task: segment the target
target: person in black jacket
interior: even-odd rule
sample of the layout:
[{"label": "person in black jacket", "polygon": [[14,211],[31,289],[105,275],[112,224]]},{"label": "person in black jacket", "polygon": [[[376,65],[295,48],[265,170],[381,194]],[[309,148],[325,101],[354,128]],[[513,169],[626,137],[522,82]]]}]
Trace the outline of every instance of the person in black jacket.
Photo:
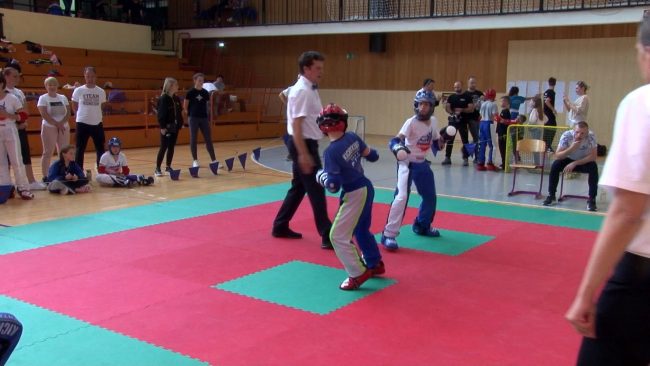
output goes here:
[{"label": "person in black jacket", "polygon": [[157,110],[157,117],[160,128],[161,139],[160,148],[158,152],[155,171],[155,176],[162,176],[161,166],[163,158],[167,152],[165,173],[172,170],[171,165],[174,153],[174,149],[177,139],[179,130],[183,127],[183,122],[181,101],[176,94],[178,90],[178,82],[173,78],[169,77],[165,79],[163,86],[163,91],[158,101]]},{"label": "person in black jacket", "polygon": [[80,193],[86,193],[91,191],[88,178],[84,174],[83,169],[74,161],[76,150],[74,146],[70,145],[66,145],[61,148],[59,155],[59,159],[50,166],[48,174],[48,179],[50,182],[47,189],[52,193],[57,193],[62,195]]}]

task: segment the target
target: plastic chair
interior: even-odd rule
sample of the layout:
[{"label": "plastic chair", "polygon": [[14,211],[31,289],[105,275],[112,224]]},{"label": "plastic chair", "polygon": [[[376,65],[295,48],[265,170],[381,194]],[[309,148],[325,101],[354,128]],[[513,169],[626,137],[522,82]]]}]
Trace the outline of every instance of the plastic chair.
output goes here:
[{"label": "plastic chair", "polygon": [[[515,153],[516,162],[510,165],[510,168],[513,169],[513,183],[512,188],[508,195],[509,196],[520,194],[534,194],[537,199],[542,198],[542,189],[544,173],[544,169],[546,154],[546,144],[543,140],[533,139],[524,139],[517,142],[517,147]],[[515,190],[517,173],[519,169],[540,169],[540,182],[538,191],[533,191]]]}]

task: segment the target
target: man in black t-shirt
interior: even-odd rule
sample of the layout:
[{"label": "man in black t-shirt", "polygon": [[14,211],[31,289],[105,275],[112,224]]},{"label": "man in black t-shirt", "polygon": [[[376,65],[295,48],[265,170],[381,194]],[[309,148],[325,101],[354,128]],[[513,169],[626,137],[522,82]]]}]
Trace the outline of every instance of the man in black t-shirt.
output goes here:
[{"label": "man in black t-shirt", "polygon": [[207,150],[210,156],[212,162],[216,162],[216,158],[212,141],[211,132],[211,126],[208,113],[210,96],[209,92],[202,87],[204,80],[204,74],[198,73],[193,76],[194,83],[194,87],[189,90],[183,103],[183,114],[188,117],[190,130],[190,147],[193,160],[192,167],[198,167],[199,165],[197,154],[197,139],[199,128],[203,136]]},{"label": "man in black t-shirt", "polygon": [[[544,113],[546,117],[547,121],[544,125],[547,126],[557,126],[556,118],[557,112],[555,108],[555,98],[556,94],[554,90],[556,83],[556,79],[553,77],[549,77],[548,82],[549,87],[544,93]],[[556,133],[555,129],[550,128],[544,130],[544,136],[543,138],[546,143],[546,145],[550,151],[553,151],[552,147],[552,143],[554,139]]]},{"label": "man in black t-shirt", "polygon": [[[463,158],[463,165],[468,167],[468,154],[464,146],[464,145],[468,143],[468,127],[470,114],[474,111],[474,107],[471,95],[466,92],[463,92],[462,86],[462,82],[456,81],[454,84],[454,88],[455,94],[448,97],[445,107],[446,111],[450,114],[450,124],[455,127],[460,135],[463,146],[461,149]],[[442,163],[444,165],[451,165],[451,155],[456,134],[454,135],[451,141],[447,144],[445,158]]]},{"label": "man in black t-shirt", "polygon": [[467,114],[469,132],[471,135],[474,143],[478,145],[479,139],[480,111],[480,105],[484,98],[484,94],[479,90],[477,88],[477,81],[474,76],[470,76],[468,80],[468,90],[466,91],[471,97],[472,102],[474,106],[474,111]]}]

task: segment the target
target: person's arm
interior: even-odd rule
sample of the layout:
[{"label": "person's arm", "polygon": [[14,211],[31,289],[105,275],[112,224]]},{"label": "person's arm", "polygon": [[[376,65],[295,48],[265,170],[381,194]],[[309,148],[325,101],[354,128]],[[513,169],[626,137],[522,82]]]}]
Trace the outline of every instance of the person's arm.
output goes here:
[{"label": "person's arm", "polygon": [[186,97],[183,101],[182,108],[182,113],[183,117],[187,117],[188,115],[189,101],[187,97],[186,95]]},{"label": "person's arm", "polygon": [[595,297],[606,277],[610,275],[614,267],[624,253],[625,249],[637,234],[643,222],[643,216],[649,202],[649,195],[622,189],[617,189],[610,207],[591,254],[576,296],[571,306],[565,316],[578,332],[586,337],[595,338]]},{"label": "person's arm", "polygon": [[463,113],[470,113],[474,112],[475,108],[475,107],[474,103],[469,103],[467,107],[462,110]]},{"label": "person's arm", "polygon": [[454,114],[454,110],[453,112],[451,108],[451,103],[448,102],[448,100],[445,104],[445,110],[449,115]]},{"label": "person's arm", "polygon": [[159,97],[158,101],[157,114],[157,118],[162,134],[166,134],[167,121],[169,117],[168,96],[163,94]]},{"label": "person's arm", "polygon": [[306,175],[311,173],[315,165],[313,159],[309,153],[302,133],[302,127],[306,117],[293,118],[291,122],[293,131],[293,141],[297,151],[298,155],[298,163],[302,173]]},{"label": "person's arm", "polygon": [[598,148],[594,147],[587,156],[581,159],[575,161],[569,164],[564,168],[564,172],[572,172],[576,167],[596,160],[597,156],[597,149]]},{"label": "person's arm", "polygon": [[547,97],[546,99],[545,97],[545,102],[544,102],[547,107],[552,111],[554,115],[557,115],[557,112],[554,106],[551,102],[551,99]]},{"label": "person's arm", "polygon": [[59,166],[60,168],[60,163],[57,161],[50,166],[48,172],[48,180],[51,182],[57,180],[65,180],[65,177],[60,175],[60,171]]},{"label": "person's arm", "polygon": [[[57,121],[52,117],[51,117],[47,111],[47,107],[45,106],[39,106],[37,107],[42,118],[47,122],[58,128],[60,127],[61,123],[62,122]],[[67,120],[66,119],[65,117],[63,121]]]},{"label": "person's arm", "polygon": [[284,91],[278,94],[278,97],[282,103],[286,105],[288,100],[287,101],[287,97],[284,93]]}]

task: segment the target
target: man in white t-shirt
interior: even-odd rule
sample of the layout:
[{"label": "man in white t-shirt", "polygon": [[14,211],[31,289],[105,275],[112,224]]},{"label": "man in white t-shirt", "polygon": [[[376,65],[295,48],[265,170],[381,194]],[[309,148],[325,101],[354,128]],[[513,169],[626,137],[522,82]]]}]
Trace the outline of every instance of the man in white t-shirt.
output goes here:
[{"label": "man in white t-shirt", "polygon": [[84,73],[86,84],[75,89],[72,95],[72,106],[75,113],[76,127],[76,153],[75,160],[78,165],[83,168],[84,156],[85,150],[88,142],[88,138],[92,138],[96,152],[96,165],[99,161],[105,150],[105,137],[102,120],[103,121],[102,107],[106,100],[106,94],[104,90],[96,85],[96,72],[94,67],[90,66],[85,68]]},{"label": "man in white t-shirt", "polygon": [[586,122],[582,121],[575,124],[572,130],[564,132],[560,138],[557,149],[554,155],[555,160],[552,165],[549,175],[549,185],[548,190],[549,194],[543,203],[546,207],[551,205],[557,200],[555,195],[559,180],[559,176],[561,172],[569,173],[573,171],[588,174],[589,196],[587,203],[587,209],[592,212],[597,210],[595,199],[597,194],[598,184],[598,167],[595,161],[597,156],[597,144],[595,136],[590,130]]},{"label": "man in white t-shirt", "polygon": [[324,138],[316,120],[322,108],[322,104],[317,89],[324,68],[324,58],[319,52],[309,51],[301,55],[298,62],[301,76],[291,88],[288,96],[287,113],[288,124],[287,131],[291,138],[287,140],[293,166],[293,177],[290,188],[274,221],[272,235],[276,237],[299,239],[303,235],[290,229],[289,224],[304,197],[305,193],[309,196],[318,232],[322,238],[321,246],[324,250],[333,248],[329,238],[331,223],[327,211],[324,188],[316,182],[316,171],[322,168],[320,156],[318,149],[318,140]]},{"label": "man in white t-shirt", "polygon": [[607,215],[600,229],[581,282],[572,305],[566,314],[566,318],[583,337],[577,364],[595,366],[608,365],[650,365],[650,156],[647,146],[650,136],[650,18],[645,18],[639,29],[637,47],[637,60],[645,85],[629,93],[620,104],[616,116],[612,146],[605,165],[600,184],[612,190],[613,196]]}]

